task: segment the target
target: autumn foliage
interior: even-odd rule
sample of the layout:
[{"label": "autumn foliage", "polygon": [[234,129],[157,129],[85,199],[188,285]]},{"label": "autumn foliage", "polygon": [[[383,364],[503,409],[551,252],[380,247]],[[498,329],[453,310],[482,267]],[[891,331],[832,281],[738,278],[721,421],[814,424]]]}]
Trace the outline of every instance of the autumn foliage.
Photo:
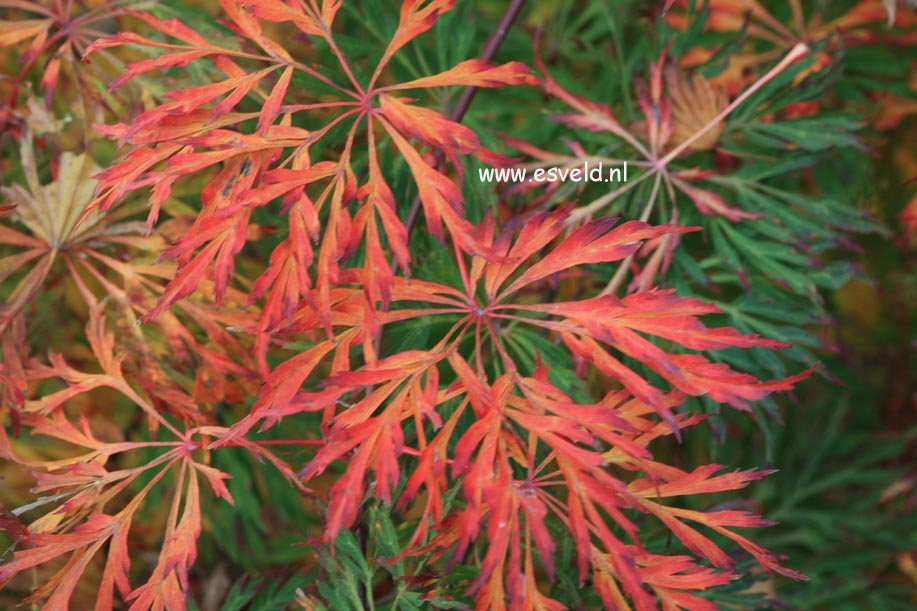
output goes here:
[{"label": "autumn foliage", "polygon": [[[462,58],[441,43],[478,9],[448,0],[406,0],[397,6],[336,0],[221,0],[211,3],[0,0],[7,79],[0,81],[4,181],[0,222],[0,376],[3,472],[19,496],[0,497],[0,521],[12,551],[0,561],[0,585],[40,608],[167,609],[253,607],[553,609],[584,608],[714,610],[718,588],[748,573],[803,580],[796,563],[753,542],[768,520],[741,502],[715,505],[706,497],[755,485],[772,471],[696,460],[678,451],[726,407],[758,417],[780,413],[773,393],[787,393],[816,372],[825,293],[856,273],[843,254],[854,234],[883,230],[851,203],[771,178],[808,171],[828,150],[860,147],[855,120],[831,115],[818,125],[799,108],[817,113],[841,48],[896,34],[879,2],[864,2],[830,22],[797,15],[793,31],[757,3],[661,2],[658,13],[638,17],[663,33],[633,60],[633,79],[614,85],[628,103],[607,104],[552,59],[562,41],[510,5],[482,57],[471,39]],[[573,166],[589,160],[632,163],[637,177],[617,188],[525,183],[481,185],[478,168]],[[271,575],[288,579],[294,589],[270,603],[205,577],[224,544],[251,579]],[[692,37],[740,32],[764,40],[765,52],[736,51],[719,75],[707,77],[697,68],[719,60],[719,50]],[[277,560],[244,559],[251,537],[278,540]],[[475,22],[495,27],[506,7],[490,2]],[[545,105],[549,112],[513,117],[513,100]],[[532,136],[531,121],[548,124],[548,137]],[[461,93],[484,98],[455,108]],[[900,27],[914,19],[900,10]]]}]

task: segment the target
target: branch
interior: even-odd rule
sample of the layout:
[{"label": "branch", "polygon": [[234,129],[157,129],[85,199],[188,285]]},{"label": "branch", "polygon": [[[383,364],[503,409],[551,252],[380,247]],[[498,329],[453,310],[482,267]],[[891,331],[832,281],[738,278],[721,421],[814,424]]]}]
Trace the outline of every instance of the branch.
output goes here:
[{"label": "branch", "polygon": [[[526,0],[512,0],[507,8],[496,29],[489,38],[480,59],[491,63]],[[474,86],[467,86],[462,92],[458,102],[450,115],[450,119],[455,122],[460,123],[464,117],[478,89]],[[409,237],[415,225],[421,208],[421,200],[418,193],[413,202],[405,226]],[[437,162],[442,163],[444,157],[441,151],[437,151]],[[392,266],[393,273],[397,272],[399,267],[397,261]]]}]

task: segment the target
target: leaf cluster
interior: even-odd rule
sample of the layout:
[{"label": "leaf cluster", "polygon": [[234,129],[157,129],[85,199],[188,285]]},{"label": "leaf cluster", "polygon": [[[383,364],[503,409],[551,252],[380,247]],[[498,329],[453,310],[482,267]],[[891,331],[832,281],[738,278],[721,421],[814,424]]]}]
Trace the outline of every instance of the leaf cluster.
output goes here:
[{"label": "leaf cluster", "polygon": [[[899,475],[887,465],[905,449],[843,434],[839,408],[810,452],[796,454],[813,421],[793,412],[776,435],[761,413],[780,413],[772,394],[794,389],[828,349],[826,295],[861,274],[850,255],[856,234],[890,235],[831,180],[843,175],[853,189],[866,149],[861,132],[878,83],[844,64],[861,62],[881,44],[911,39],[859,5],[807,13],[797,0],[774,10],[756,2],[665,2],[666,14],[641,11],[636,3],[545,2],[517,15],[519,4],[416,0],[388,3],[335,0],[219,0],[207,2],[2,1],[0,47],[20,55],[3,92],[4,151],[0,243],[1,459],[17,493],[3,493],[0,520],[12,546],[0,565],[0,586],[43,608],[222,609],[302,607],[308,609],[716,609],[718,604],[756,604],[735,579],[803,580],[802,564],[819,585],[831,571],[799,558],[830,556],[834,539],[848,535],[906,555],[908,544],[874,534],[856,514],[840,519],[820,503],[856,484],[873,484],[858,509],[871,514],[900,499],[878,488]],[[623,185],[565,182],[484,185],[479,169],[573,168],[589,162],[629,163],[635,175]],[[734,421],[727,406],[758,421],[720,448],[689,457],[690,442]],[[894,587],[877,595],[852,582],[847,593],[875,604],[907,601]],[[761,435],[769,445],[753,468],[736,444]],[[828,603],[801,587],[783,586],[788,599],[813,608]],[[744,530],[768,525],[781,519],[767,550]],[[799,478],[762,480],[775,457]]]}]

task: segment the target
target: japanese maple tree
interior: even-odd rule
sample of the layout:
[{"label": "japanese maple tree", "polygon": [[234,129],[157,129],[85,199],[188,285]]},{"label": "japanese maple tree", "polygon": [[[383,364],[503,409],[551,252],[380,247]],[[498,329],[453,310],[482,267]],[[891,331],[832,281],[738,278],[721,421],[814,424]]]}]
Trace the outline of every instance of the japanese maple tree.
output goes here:
[{"label": "japanese maple tree", "polygon": [[[646,49],[620,84],[626,99],[618,108],[589,96],[551,65],[550,32],[514,24],[523,2],[497,8],[483,54],[463,24],[478,8],[451,0],[405,0],[394,7],[343,0],[220,0],[208,3],[3,0],[1,45],[20,58],[0,117],[15,141],[0,221],[1,458],[16,487],[32,476],[31,500],[0,497],[0,522],[12,546],[0,563],[0,586],[43,608],[176,609],[229,607],[558,609],[579,607],[713,611],[719,586],[760,570],[797,581],[806,577],[744,530],[771,524],[742,502],[710,505],[707,495],[737,491],[772,471],[696,460],[675,451],[722,407],[754,415],[815,371],[811,323],[822,315],[819,290],[853,274],[843,263],[809,279],[806,268],[854,231],[878,231],[876,224],[840,204],[772,185],[761,160],[784,151],[786,172],[814,166],[814,150],[857,144],[853,121],[836,120],[837,133],[810,142],[781,122],[798,95],[791,86],[822,84],[840,46],[820,22],[797,15],[794,31],[751,2],[749,30],[776,49],[744,58],[742,80],[706,78],[692,67],[717,55],[694,40],[703,22],[693,3],[663,2],[653,22],[685,31]],[[480,185],[479,168],[571,166],[589,161],[632,162],[638,177],[616,189],[558,184]],[[218,548],[250,576],[266,571],[288,584],[279,590],[252,581],[230,588],[196,567],[224,566]],[[730,32],[732,13],[721,3],[710,3],[710,28]],[[514,119],[513,99],[563,109]],[[561,131],[549,144],[524,128],[534,119]],[[771,297],[790,312],[779,325],[764,322]],[[849,17],[858,29],[874,22],[858,12]]]}]

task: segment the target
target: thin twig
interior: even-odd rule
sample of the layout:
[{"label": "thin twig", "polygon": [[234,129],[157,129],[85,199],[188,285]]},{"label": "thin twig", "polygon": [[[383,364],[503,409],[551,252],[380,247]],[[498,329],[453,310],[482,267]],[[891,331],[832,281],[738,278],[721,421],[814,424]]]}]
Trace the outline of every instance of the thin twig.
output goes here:
[{"label": "thin twig", "polygon": [[[500,21],[496,30],[492,33],[487,42],[480,58],[488,62],[492,61],[524,4],[526,0],[512,0]],[[468,86],[462,91],[457,104],[450,115],[452,122],[460,123],[464,117],[478,89],[476,86]],[[416,223],[422,203],[419,194],[414,199],[405,225],[409,237]],[[442,163],[444,156],[441,151],[437,151],[436,157],[438,163]],[[399,266],[396,260],[392,265],[393,273],[397,272]]]}]

